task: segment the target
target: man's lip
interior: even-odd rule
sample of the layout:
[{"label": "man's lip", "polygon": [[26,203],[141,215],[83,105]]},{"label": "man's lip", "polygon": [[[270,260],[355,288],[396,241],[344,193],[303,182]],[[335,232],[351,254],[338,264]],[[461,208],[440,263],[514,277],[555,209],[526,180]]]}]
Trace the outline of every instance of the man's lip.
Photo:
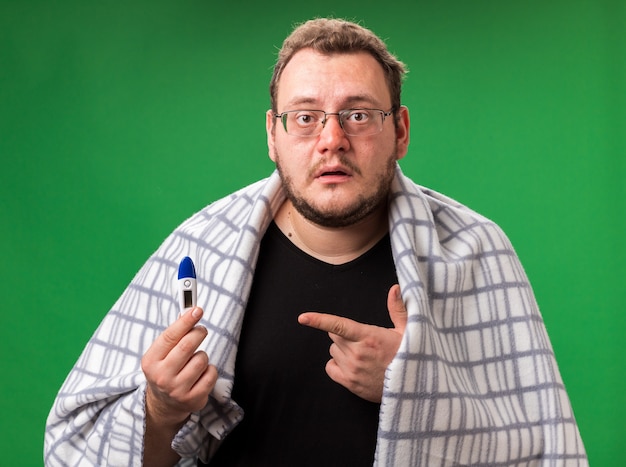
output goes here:
[{"label": "man's lip", "polygon": [[315,173],[315,178],[318,178],[326,176],[351,176],[351,172],[343,167],[326,167],[319,170]]}]

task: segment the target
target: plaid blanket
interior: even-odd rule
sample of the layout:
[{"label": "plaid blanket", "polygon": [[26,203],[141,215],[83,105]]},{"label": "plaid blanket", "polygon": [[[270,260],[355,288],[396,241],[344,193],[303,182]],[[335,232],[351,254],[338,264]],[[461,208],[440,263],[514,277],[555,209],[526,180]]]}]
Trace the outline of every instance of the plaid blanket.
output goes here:
[{"label": "plaid blanket", "polygon": [[[398,353],[387,370],[380,413],[375,466],[525,465],[587,465],[585,451],[536,301],[524,271],[508,239],[497,225],[449,198],[411,182],[397,167],[390,198],[389,225],[392,249],[402,294],[408,313],[408,322]],[[139,360],[156,337],[175,319],[179,311],[173,287],[180,259],[188,254],[194,259],[198,273],[198,302],[206,311],[202,322],[210,332],[201,346],[219,370],[220,378],[205,409],[193,414],[172,443],[182,457],[179,465],[195,465],[196,457],[205,461],[244,414],[231,398],[237,345],[260,243],[266,229],[285,198],[277,172],[268,177],[206,207],[179,226],[147,261],[98,327],[58,394],[47,421],[44,452],[46,465],[141,465],[143,449],[145,380]]]}]

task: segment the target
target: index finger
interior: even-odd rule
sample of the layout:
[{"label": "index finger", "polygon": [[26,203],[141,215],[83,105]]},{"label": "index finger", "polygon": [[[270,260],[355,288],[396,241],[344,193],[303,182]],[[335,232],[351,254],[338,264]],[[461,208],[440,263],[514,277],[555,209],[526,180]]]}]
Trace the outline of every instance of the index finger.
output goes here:
[{"label": "index finger", "polygon": [[169,353],[178,343],[199,321],[203,314],[202,308],[196,307],[181,315],[176,321],[166,328],[163,332],[153,343],[148,351],[155,359],[160,360],[164,359]]},{"label": "index finger", "polygon": [[364,335],[363,328],[365,325],[350,319],[330,314],[314,312],[306,312],[298,316],[298,323],[337,335],[351,341],[356,342],[362,339]]}]

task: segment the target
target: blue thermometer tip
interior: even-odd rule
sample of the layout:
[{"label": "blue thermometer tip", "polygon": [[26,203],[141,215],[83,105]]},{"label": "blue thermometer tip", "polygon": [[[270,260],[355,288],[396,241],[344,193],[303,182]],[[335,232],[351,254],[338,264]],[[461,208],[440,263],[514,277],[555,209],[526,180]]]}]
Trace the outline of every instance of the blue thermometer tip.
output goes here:
[{"label": "blue thermometer tip", "polygon": [[178,273],[178,279],[186,278],[196,278],[195,266],[194,266],[193,262],[190,257],[186,256],[180,263]]}]

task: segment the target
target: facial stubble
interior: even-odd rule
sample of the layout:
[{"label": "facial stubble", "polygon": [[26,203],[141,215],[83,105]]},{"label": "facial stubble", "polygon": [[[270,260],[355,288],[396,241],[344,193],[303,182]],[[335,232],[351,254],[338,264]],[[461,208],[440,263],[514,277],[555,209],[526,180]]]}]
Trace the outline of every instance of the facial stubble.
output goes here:
[{"label": "facial stubble", "polygon": [[[393,152],[390,156],[382,174],[377,178],[378,182],[375,190],[372,194],[361,193],[352,204],[339,208],[319,208],[305,198],[297,191],[292,179],[282,168],[280,155],[274,151],[276,166],[281,178],[283,188],[287,197],[291,202],[298,213],[311,222],[326,228],[338,228],[351,226],[366,218],[380,207],[387,203],[391,185],[395,172],[397,151],[395,147]],[[360,175],[359,169],[346,158],[340,155],[340,163],[353,171],[356,175]],[[327,189],[335,189],[332,185]]]}]

